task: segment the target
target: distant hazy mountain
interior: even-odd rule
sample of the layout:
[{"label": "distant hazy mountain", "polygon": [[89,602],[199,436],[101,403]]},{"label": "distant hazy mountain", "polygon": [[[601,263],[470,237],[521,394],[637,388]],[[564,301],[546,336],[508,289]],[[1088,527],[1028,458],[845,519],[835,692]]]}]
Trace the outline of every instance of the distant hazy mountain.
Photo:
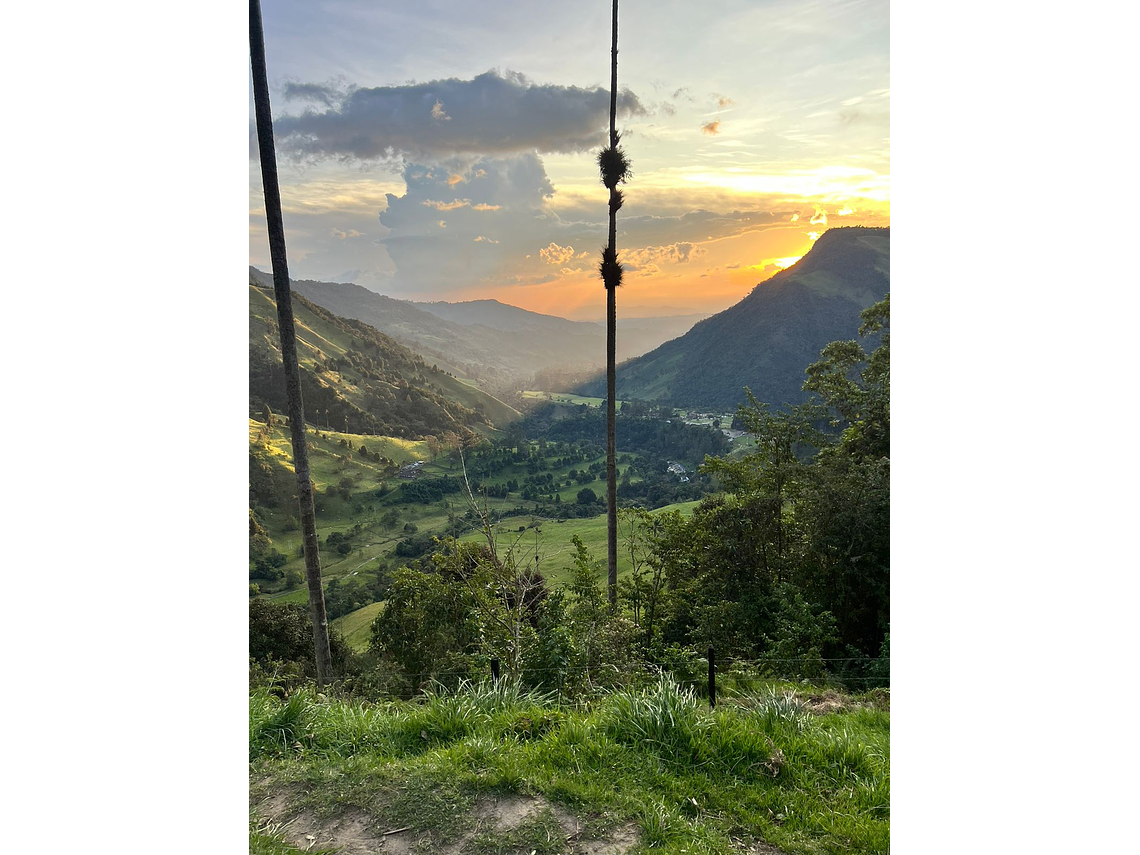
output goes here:
[{"label": "distant hazy mountain", "polygon": [[574,335],[595,336],[595,325],[589,322],[576,322],[559,317],[532,312],[492,299],[457,302],[413,302],[414,306],[451,322],[463,325],[481,325],[503,331],[516,331],[536,328],[563,332]]},{"label": "distant hazy mountain", "polygon": [[[492,300],[420,303],[393,299],[353,284],[293,280],[294,291],[339,316],[360,320],[406,345],[432,363],[461,376],[502,384],[512,381],[520,382],[545,368],[604,366],[606,333],[601,325],[541,314]],[[619,323],[618,359],[627,359],[641,354],[687,330],[701,316],[625,319]],[[271,275],[251,267],[250,278],[271,287]]]},{"label": "distant hazy mountain", "polygon": [[[884,297],[890,290],[890,249],[889,228],[852,227],[827,230],[799,262],[755,287],[745,298],[730,308],[696,324],[687,333],[617,368],[617,397],[647,400],[670,400],[678,405],[728,411],[744,398],[743,388],[748,385],[759,400],[778,406],[803,401],[804,372],[829,341],[856,339],[861,310]],[[604,377],[580,388],[583,394],[604,396]]]}]

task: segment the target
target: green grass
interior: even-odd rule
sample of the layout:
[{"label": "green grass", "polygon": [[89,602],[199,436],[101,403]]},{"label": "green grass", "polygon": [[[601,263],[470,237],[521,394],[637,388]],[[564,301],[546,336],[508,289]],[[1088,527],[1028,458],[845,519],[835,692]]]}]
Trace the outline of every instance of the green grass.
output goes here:
[{"label": "green grass", "polygon": [[[361,810],[387,829],[408,826],[440,845],[469,832],[467,852],[567,851],[551,832],[551,815],[541,812],[511,832],[508,848],[494,849],[506,839],[473,833],[472,805],[487,795],[539,797],[584,821],[596,834],[626,823],[635,823],[641,841],[633,851],[739,853],[736,841],[766,841],[789,853],[883,853],[889,846],[889,713],[863,705],[816,717],[787,697],[765,690],[712,710],[691,693],[666,680],[644,687],[617,692],[587,707],[561,707],[554,697],[483,684],[416,702],[363,703],[326,698],[302,689],[285,702],[259,689],[250,696],[250,786],[254,803],[272,793],[292,793],[290,809],[328,818],[347,810]],[[544,728],[519,727],[524,722],[544,721]]]},{"label": "green grass", "polygon": [[[560,520],[536,519],[529,517],[509,517],[496,527],[500,549],[515,543],[532,556],[536,541],[540,558],[539,569],[551,584],[559,584],[568,578],[573,567],[574,548],[571,537],[578,535],[594,557],[604,563],[607,549],[606,516],[602,514],[593,518]],[[633,569],[628,552],[619,538],[618,577],[626,575]],[[654,513],[677,510],[687,517],[700,502],[690,501],[665,506]],[[458,539],[465,541],[481,541],[485,536],[480,532],[469,532]],[[599,578],[604,578],[605,572],[603,568],[599,573]],[[527,526],[524,532],[517,531],[520,526]]]},{"label": "green grass", "polygon": [[372,603],[334,620],[330,624],[333,628],[341,632],[345,640],[354,650],[361,651],[368,648],[371,637],[371,627],[372,623],[383,608],[383,603]]},{"label": "green grass", "polygon": [[[325,548],[321,550],[322,575],[326,581],[366,570],[370,563],[390,557],[398,541],[407,536],[403,531],[404,523],[414,523],[419,530],[444,532],[448,511],[436,505],[396,504],[397,523],[386,527],[380,520],[394,505],[384,503],[375,493],[382,488],[394,489],[401,482],[390,474],[384,465],[364,459],[339,444],[342,438],[358,449],[362,442],[369,450],[399,463],[415,460],[430,460],[427,442],[388,437],[366,436],[332,431],[309,429],[311,477],[319,495],[321,508],[317,513],[317,532],[322,541],[333,531],[345,532],[358,523],[365,529],[353,551],[346,556]],[[298,555],[302,536],[296,528],[296,509],[290,505],[265,512],[265,523],[275,548],[290,557],[284,568],[304,571],[304,560]],[[291,440],[285,428],[276,427],[267,441],[260,447],[258,454],[284,470],[288,478],[293,478]],[[280,590],[280,584],[262,582],[258,585],[278,602],[307,602],[307,594],[303,586],[293,591]],[[344,477],[353,480],[352,499],[347,502],[338,497],[331,498],[324,495],[330,486],[338,485]],[[450,472],[445,461],[425,465],[429,474],[437,476]],[[264,424],[251,418],[249,425],[251,449]],[[354,503],[362,507],[358,514],[354,509]]]}]

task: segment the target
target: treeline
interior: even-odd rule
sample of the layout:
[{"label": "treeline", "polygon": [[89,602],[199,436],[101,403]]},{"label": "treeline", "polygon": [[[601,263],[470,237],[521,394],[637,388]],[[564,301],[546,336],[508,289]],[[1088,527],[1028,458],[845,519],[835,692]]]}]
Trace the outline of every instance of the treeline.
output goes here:
[{"label": "treeline", "polygon": [[[700,463],[705,457],[726,454],[729,449],[729,442],[722,432],[700,425],[687,425],[678,419],[668,420],[655,406],[627,402],[617,413],[616,429],[619,451],[637,454],[656,459],[682,460]],[[580,407],[567,415],[563,406],[546,405],[536,409],[517,424],[522,435],[528,438],[572,443],[585,441],[604,448],[605,426],[605,408]]]}]

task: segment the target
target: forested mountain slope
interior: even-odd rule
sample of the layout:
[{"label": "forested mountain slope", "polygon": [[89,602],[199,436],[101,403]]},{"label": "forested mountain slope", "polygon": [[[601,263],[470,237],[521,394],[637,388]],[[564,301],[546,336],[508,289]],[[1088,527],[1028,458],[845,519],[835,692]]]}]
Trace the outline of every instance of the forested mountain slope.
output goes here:
[{"label": "forested mountain slope", "polygon": [[[819,358],[820,350],[831,341],[850,339],[859,322],[859,313],[890,292],[890,251],[889,228],[848,227],[826,231],[799,262],[755,287],[743,300],[728,309],[696,324],[687,334],[617,368],[617,398],[668,401],[676,405],[725,411],[744,400],[743,388],[749,386],[759,400],[776,406],[803,402],[804,370]],[[583,395],[605,395],[604,376],[578,389]]]},{"label": "forested mountain slope", "polygon": [[[464,427],[501,426],[520,415],[513,408],[447,374],[397,342],[360,321],[342,319],[294,293],[293,301],[303,396],[307,421],[315,425],[360,433],[402,437],[422,437]],[[274,294],[251,275],[250,287],[249,348],[250,412],[259,417],[267,404],[278,414],[287,411]]]}]

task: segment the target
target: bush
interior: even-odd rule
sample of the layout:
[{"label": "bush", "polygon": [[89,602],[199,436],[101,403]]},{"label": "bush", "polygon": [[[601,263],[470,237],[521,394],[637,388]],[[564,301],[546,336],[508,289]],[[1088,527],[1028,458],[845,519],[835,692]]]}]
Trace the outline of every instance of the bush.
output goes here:
[{"label": "bush", "polygon": [[[278,604],[262,599],[253,599],[249,605],[249,656],[260,663],[277,662],[299,662],[307,673],[315,671],[312,625],[307,608],[298,604]],[[330,648],[334,673],[339,674],[343,673],[351,657],[351,651],[339,632],[329,630]]]}]

